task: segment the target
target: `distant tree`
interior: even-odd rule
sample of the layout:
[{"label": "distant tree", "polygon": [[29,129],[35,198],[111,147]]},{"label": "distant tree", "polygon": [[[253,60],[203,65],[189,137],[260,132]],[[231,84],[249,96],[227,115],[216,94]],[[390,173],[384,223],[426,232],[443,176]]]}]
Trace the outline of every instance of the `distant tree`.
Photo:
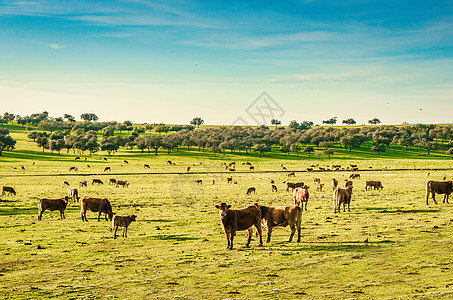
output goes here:
[{"label": "distant tree", "polygon": [[382,153],[386,151],[386,147],[385,144],[379,143],[381,144],[377,143],[374,143],[374,144],[371,149],[371,151],[376,152],[378,152],[378,156],[381,152]]},{"label": "distant tree", "polygon": [[198,127],[204,123],[204,120],[198,117],[196,117],[189,122],[191,123],[189,124],[194,125]]},{"label": "distant tree", "polygon": [[85,121],[92,121],[94,122],[98,120],[98,116],[93,113],[85,113],[81,115],[81,119]]},{"label": "distant tree", "polygon": [[295,120],[294,120],[290,121],[290,122],[288,127],[292,129],[292,130],[296,130],[299,129],[300,124]]},{"label": "distant tree", "polygon": [[64,114],[64,119],[65,119],[69,122],[75,122],[75,118],[71,115],[67,114]]},{"label": "distant tree", "polygon": [[280,121],[276,119],[272,119],[271,121],[271,125],[275,125],[277,127],[279,125],[281,125],[281,121]]},{"label": "distant tree", "polygon": [[260,153],[260,157],[262,157],[263,156],[265,152],[267,152],[271,151],[271,148],[268,146],[261,144],[255,144],[254,147],[254,151],[258,152]]},{"label": "distant tree", "polygon": [[169,126],[167,126],[164,124],[159,124],[155,126],[154,127],[154,131],[160,134],[160,133],[164,132],[166,133],[170,130]]},{"label": "distant tree", "polygon": [[107,152],[109,155],[114,152],[118,151],[119,147],[118,141],[117,137],[113,136],[104,136],[104,137],[100,142],[100,144],[99,144],[102,151],[107,151]]},{"label": "distant tree", "polygon": [[331,125],[336,124],[337,120],[337,117],[333,117],[328,120],[323,120],[322,123],[325,124],[329,124]]},{"label": "distant tree", "polygon": [[290,151],[296,152],[297,157],[299,152],[300,152],[301,148],[298,144],[291,144],[290,149]]},{"label": "distant tree", "polygon": [[115,126],[110,125],[108,126],[103,128],[102,131],[104,137],[114,136]]},{"label": "distant tree", "polygon": [[127,120],[122,123],[126,126],[132,126],[133,125],[131,121],[129,120]]},{"label": "distant tree", "polygon": [[9,134],[9,130],[5,128],[0,128],[0,156],[2,156],[3,151],[6,150],[13,150],[15,147],[16,142]]},{"label": "distant tree", "polygon": [[381,122],[378,118],[374,118],[370,120],[368,120],[369,125],[370,124],[372,124],[376,125],[381,123]]},{"label": "distant tree", "polygon": [[335,151],[333,150],[335,149],[329,148],[327,150],[326,148],[323,152],[323,154],[327,155],[330,162],[331,155],[333,155]]},{"label": "distant tree", "polygon": [[38,132],[34,131],[30,132],[27,136],[28,138],[33,139],[33,142],[35,142],[37,137]]},{"label": "distant tree", "polygon": [[3,116],[3,120],[7,121],[5,122],[8,123],[14,120],[17,117],[13,114],[11,114],[7,112],[5,112]]},{"label": "distant tree", "polygon": [[342,121],[343,124],[352,125],[356,124],[356,121],[354,119],[350,118],[347,119]]},{"label": "distant tree", "polygon": [[309,158],[310,157],[310,153],[314,152],[315,151],[313,147],[311,146],[307,146],[302,150],[307,153],[308,153]]}]

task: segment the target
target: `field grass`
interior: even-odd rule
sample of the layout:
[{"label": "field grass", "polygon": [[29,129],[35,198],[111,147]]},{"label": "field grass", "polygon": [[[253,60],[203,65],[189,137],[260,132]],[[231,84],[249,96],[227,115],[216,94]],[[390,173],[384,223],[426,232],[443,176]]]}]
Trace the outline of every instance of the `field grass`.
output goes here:
[{"label": "field grass", "polygon": [[[6,299],[28,299],[51,298],[71,299],[106,298],[135,299],[320,299],[396,299],[451,299],[453,295],[453,249],[453,206],[438,200],[439,204],[425,205],[424,192],[426,180],[441,180],[444,176],[453,179],[453,161],[440,153],[427,156],[421,152],[410,156],[386,153],[369,157],[367,153],[340,153],[332,160],[291,156],[275,153],[260,158],[255,154],[225,155],[181,151],[168,155],[149,155],[124,150],[112,156],[101,153],[86,157],[87,161],[75,161],[75,154],[52,155],[37,148],[20,129],[11,133],[18,140],[17,150],[4,152],[0,160],[0,185],[15,187],[18,196],[2,196],[0,204],[0,297]],[[244,248],[246,232],[238,233],[233,251],[226,250],[226,238],[222,232],[215,204],[226,202],[237,209],[256,202],[267,205],[291,205],[291,193],[285,191],[286,172],[281,172],[280,163],[284,163],[288,170],[297,170],[295,181],[303,181],[310,186],[311,195],[307,212],[303,213],[301,243],[288,243],[289,228],[275,228],[271,241],[260,248],[255,237],[250,248]],[[62,181],[67,181],[74,187],[82,180],[89,181],[88,187],[80,189],[80,195],[108,197],[117,214],[137,214],[138,220],[130,226],[128,238],[112,239],[111,222],[95,220],[98,214],[87,212],[88,222],[81,221],[78,203],[71,202],[66,211],[66,220],[59,220],[59,212],[45,212],[42,221],[37,221],[37,201],[44,197],[57,197],[65,195],[67,188]],[[321,165],[357,163],[362,171],[360,180],[354,180],[354,195],[350,212],[333,214],[330,180],[335,177],[341,182],[349,176],[349,172],[319,172],[312,174],[301,171],[316,163]],[[365,180],[381,180],[385,188],[381,191],[364,191]],[[117,188],[108,185],[108,178],[124,179],[130,181],[130,188]],[[237,173],[228,172],[219,164],[224,161],[237,161]],[[315,176],[326,184],[325,191],[317,192],[312,184]],[[240,162],[252,161],[257,171],[249,171]],[[256,195],[244,195],[249,186],[256,186]],[[276,182],[278,193],[271,193],[270,179]],[[90,185],[93,178],[100,178],[105,185]],[[226,177],[231,175],[238,184],[226,184]],[[382,166],[405,171],[382,171]],[[79,172],[68,171],[69,166],[78,166]],[[166,159],[174,160],[175,166],[166,165]],[[102,170],[109,165],[113,170],[107,174]],[[150,164],[151,169],[143,169],[143,163]],[[204,180],[201,186],[194,182],[199,179]],[[192,172],[185,172],[189,165]],[[18,170],[21,164],[26,170]]]}]

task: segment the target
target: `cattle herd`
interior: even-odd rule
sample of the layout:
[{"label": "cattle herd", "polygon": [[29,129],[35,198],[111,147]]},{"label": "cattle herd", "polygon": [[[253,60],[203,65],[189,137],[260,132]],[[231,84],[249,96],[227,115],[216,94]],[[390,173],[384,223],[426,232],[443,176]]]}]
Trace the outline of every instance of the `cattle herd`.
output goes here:
[{"label": "cattle herd", "polygon": [[[247,248],[249,247],[255,227],[262,246],[262,233],[261,224],[267,229],[267,242],[270,242],[273,226],[289,226],[291,231],[289,242],[291,242],[296,231],[298,232],[297,243],[301,238],[302,211],[306,211],[310,196],[309,187],[303,182],[293,182],[284,181],[287,192],[292,191],[292,204],[285,206],[267,206],[255,203],[241,209],[233,209],[227,203],[222,202],[214,207],[219,211],[221,226],[227,238],[227,249],[233,249],[233,241],[237,231],[248,230]],[[66,196],[59,198],[48,198],[40,199],[38,205],[38,220],[42,220],[42,216],[45,211],[59,211],[61,220],[66,218],[64,213],[69,201],[80,202],[80,214],[82,221],[88,221],[86,215],[87,211],[98,213],[97,221],[100,221],[101,215],[104,214],[104,219],[112,221],[113,238],[115,238],[118,227],[123,228],[123,237],[127,237],[127,229],[132,222],[136,221],[137,215],[118,216],[113,213],[111,202],[105,197],[98,198],[86,196],[79,198],[79,189],[69,187]],[[343,212],[350,211],[350,205],[353,193],[353,183],[350,179],[360,178],[357,165],[351,165],[352,174],[345,181],[344,186],[339,186],[338,179],[332,178],[333,203],[334,213],[340,213],[343,205]],[[430,194],[436,204],[435,194],[444,194],[443,202],[449,203],[448,198],[453,191],[453,181],[447,181],[445,177],[443,181],[428,181],[426,185],[426,204],[429,205],[429,198]],[[383,183],[378,180],[366,180],[365,185],[365,190],[383,190]],[[117,187],[129,187],[129,181],[110,178],[108,183]],[[16,190],[9,186],[3,186],[2,195],[16,196]],[[314,177],[313,181],[317,191],[322,191],[324,185],[318,177]],[[235,171],[236,165],[233,161],[232,163],[222,163],[226,170]],[[103,185],[104,183],[101,179],[93,178],[90,185]],[[256,193],[256,187],[248,187],[246,194]],[[315,166],[322,170],[317,164],[306,169],[308,173],[312,173]],[[79,188],[87,187],[87,181],[79,181]],[[272,192],[277,192],[277,187],[272,179],[271,186]],[[236,183],[231,176],[226,178],[227,184]],[[296,171],[287,172],[287,177],[296,177]],[[250,170],[254,170],[254,166],[248,162],[242,164],[247,166]],[[167,161],[167,165],[177,165],[171,161]],[[69,171],[77,171],[77,167],[71,167]],[[339,170],[342,166],[333,166],[335,170]],[[64,180],[64,185],[70,186],[68,182]],[[201,184],[204,182],[200,179],[196,183]],[[281,163],[281,168],[287,169]],[[214,179],[211,184],[216,184]],[[187,173],[191,167],[187,167]],[[145,164],[145,168],[150,166]]]}]

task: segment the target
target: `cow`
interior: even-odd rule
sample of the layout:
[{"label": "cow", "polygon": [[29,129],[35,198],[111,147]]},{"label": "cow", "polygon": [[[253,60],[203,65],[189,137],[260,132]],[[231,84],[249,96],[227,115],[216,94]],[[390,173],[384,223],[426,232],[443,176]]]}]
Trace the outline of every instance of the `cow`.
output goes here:
[{"label": "cow", "polygon": [[126,160],[124,160],[122,161],[126,164],[128,164],[130,163]]},{"label": "cow", "polygon": [[64,182],[63,184],[69,186],[70,186],[69,182],[65,181]]},{"label": "cow", "polygon": [[76,188],[68,188],[68,199],[73,199],[74,202],[79,201],[78,189]]},{"label": "cow", "polygon": [[227,177],[227,183],[232,183],[232,177]]},{"label": "cow", "polygon": [[90,166],[91,165],[87,164],[87,168],[90,168]]},{"label": "cow", "polygon": [[87,181],[82,181],[80,182],[79,183],[79,187],[83,187],[83,186],[87,187]]},{"label": "cow", "polygon": [[283,166],[282,165],[282,169],[286,171],[287,171],[287,168]]},{"label": "cow", "polygon": [[43,212],[47,210],[52,211],[59,210],[60,212],[60,217],[61,219],[65,219],[64,211],[65,211],[67,205],[69,200],[68,196],[66,196],[62,198],[48,199],[41,199],[38,204],[38,220],[41,220]]},{"label": "cow", "polygon": [[20,165],[20,170],[25,170],[25,167],[22,165]]},{"label": "cow", "polygon": [[277,192],[277,188],[276,185],[272,184],[271,186],[272,188],[272,192]]},{"label": "cow", "polygon": [[427,205],[429,205],[428,201],[430,193],[432,194],[432,198],[435,203],[436,205],[437,203],[435,199],[435,194],[445,194],[444,196],[443,203],[449,203],[448,200],[449,195],[453,192],[453,181],[428,181],[426,185],[426,201]]},{"label": "cow", "polygon": [[229,171],[237,171],[233,168],[229,168]]},{"label": "cow", "polygon": [[248,166],[252,166],[253,165],[249,162],[244,163]]},{"label": "cow", "polygon": [[320,171],[325,171],[326,169],[322,167],[318,167]]},{"label": "cow", "polygon": [[286,185],[287,183],[287,187],[286,191],[289,191],[290,187],[293,191],[296,187],[296,183],[287,182]]},{"label": "cow", "polygon": [[374,190],[379,189],[383,189],[382,183],[379,181],[366,181],[366,186],[365,188],[367,191],[369,187],[370,191],[372,187]]},{"label": "cow", "polygon": [[274,184],[275,183],[273,179],[271,179],[270,182],[272,184]]},{"label": "cow", "polygon": [[293,196],[294,204],[300,206],[301,206],[302,210],[304,207],[304,202],[305,204],[305,211],[307,211],[307,205],[309,198],[309,190],[308,192],[309,187],[307,186],[303,186],[305,187],[300,187],[296,188],[293,192]]},{"label": "cow", "polygon": [[228,167],[235,167],[236,163],[235,165],[235,162],[232,162],[228,164]]},{"label": "cow", "polygon": [[194,181],[198,184],[202,184],[202,180],[201,179],[199,180]]},{"label": "cow", "polygon": [[313,168],[307,168],[307,172],[313,172]]},{"label": "cow", "polygon": [[78,156],[79,157],[75,157],[75,160],[80,160],[82,158]]},{"label": "cow", "polygon": [[123,229],[122,237],[124,238],[127,237],[127,229],[131,222],[136,221],[136,215],[132,215],[124,216],[115,215],[112,220],[113,238],[116,239],[116,234],[118,227],[122,227]]},{"label": "cow", "polygon": [[250,170],[254,170],[254,166],[250,166],[249,169]]},{"label": "cow", "polygon": [[286,175],[289,177],[295,177],[295,172],[291,172]]},{"label": "cow", "polygon": [[78,171],[78,168],[75,166],[73,166],[69,168],[69,172],[70,171],[74,170],[72,171]]},{"label": "cow", "polygon": [[120,185],[124,187],[122,188],[126,187],[129,187],[129,182],[128,182],[124,180],[118,180],[117,179],[116,184],[117,189]]},{"label": "cow", "polygon": [[104,157],[103,160],[106,161],[107,161],[107,158]]},{"label": "cow", "polygon": [[144,164],[144,168],[148,168],[149,170],[150,166],[149,164],[148,164]]},{"label": "cow", "polygon": [[111,167],[105,167],[104,169],[104,173],[106,171],[111,171]]},{"label": "cow", "polygon": [[319,191],[322,191],[324,184],[320,183],[317,184],[317,189],[315,190]]},{"label": "cow", "polygon": [[349,177],[349,179],[357,179],[355,178],[360,179],[360,174],[351,174]]},{"label": "cow", "polygon": [[333,191],[336,189],[338,185],[338,181],[334,178],[333,177],[332,182]]},{"label": "cow", "polygon": [[358,166],[355,164],[351,164],[349,165],[353,168],[356,168]]},{"label": "cow", "polygon": [[354,167],[350,170],[353,172],[357,172],[359,169],[356,167]]},{"label": "cow", "polygon": [[334,213],[340,213],[341,211],[340,206],[341,208],[341,204],[343,204],[343,210],[345,213],[345,209],[346,203],[348,206],[348,213],[350,210],[350,204],[352,196],[352,185],[348,185],[348,187],[346,188],[342,188],[338,187],[333,193],[334,209]]},{"label": "cow", "polygon": [[108,220],[112,220],[114,214],[113,214],[111,205],[108,199],[106,198],[95,198],[87,196],[85,196],[80,199],[81,205],[81,215],[82,221],[88,221],[86,217],[86,211],[89,210],[93,212],[99,212],[98,219],[99,222],[100,220],[101,213],[104,213],[105,220],[107,220],[107,216],[108,216]]},{"label": "cow", "polygon": [[314,178],[313,181],[315,183],[320,183],[320,178]]},{"label": "cow", "polygon": [[112,178],[110,179],[109,180],[109,185],[114,184],[112,185],[116,185],[117,181],[117,180]]},{"label": "cow", "polygon": [[165,162],[169,165],[172,165],[172,161],[168,160]]},{"label": "cow", "polygon": [[281,226],[285,227],[289,225],[291,230],[291,234],[289,240],[291,242],[295,233],[297,228],[298,233],[297,242],[300,242],[301,234],[302,209],[297,205],[286,206],[272,207],[256,204],[254,204],[258,206],[261,212],[262,223],[266,227],[268,235],[267,236],[267,242],[269,243],[271,239],[271,235],[273,227],[277,226]]},{"label": "cow", "polygon": [[247,190],[246,194],[249,195],[253,192],[255,195],[256,193],[256,188],[254,187],[249,187]]},{"label": "cow", "polygon": [[212,183],[214,186],[215,183],[215,179],[212,179]]},{"label": "cow", "polygon": [[186,170],[188,173],[190,170],[190,166],[188,166]]},{"label": "cow", "polygon": [[95,183],[99,184],[103,184],[103,182],[99,179],[92,179],[92,185],[96,184]]},{"label": "cow", "polygon": [[14,188],[12,187],[7,186],[3,186],[2,191],[2,195],[6,195],[7,192],[10,195],[14,195],[15,197],[16,193],[16,192]]},{"label": "cow", "polygon": [[252,226],[255,226],[258,232],[260,240],[260,246],[262,246],[261,214],[261,210],[255,205],[251,205],[245,208],[241,209],[230,209],[232,205],[228,205],[223,202],[219,205],[215,205],[215,208],[219,210],[220,219],[222,228],[226,236],[228,244],[226,249],[233,250],[233,241],[237,231],[248,230],[248,240],[246,244],[246,248],[250,246],[250,242],[252,238],[253,230]]}]

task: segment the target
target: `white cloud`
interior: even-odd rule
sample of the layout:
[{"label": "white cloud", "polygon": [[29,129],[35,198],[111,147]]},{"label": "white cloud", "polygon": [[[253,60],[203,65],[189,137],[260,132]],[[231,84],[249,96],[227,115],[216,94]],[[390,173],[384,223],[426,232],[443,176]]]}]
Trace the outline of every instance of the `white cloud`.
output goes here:
[{"label": "white cloud", "polygon": [[53,43],[52,43],[48,45],[51,49],[58,50],[62,49],[67,47],[67,46],[59,44]]}]

